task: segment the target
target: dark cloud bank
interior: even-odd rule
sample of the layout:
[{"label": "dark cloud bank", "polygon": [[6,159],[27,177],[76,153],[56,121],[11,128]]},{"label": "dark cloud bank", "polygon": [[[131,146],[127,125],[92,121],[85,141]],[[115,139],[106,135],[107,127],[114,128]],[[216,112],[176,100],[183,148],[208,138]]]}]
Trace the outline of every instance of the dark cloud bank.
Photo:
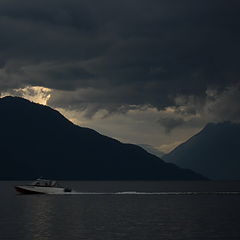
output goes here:
[{"label": "dark cloud bank", "polygon": [[[166,117],[158,121],[169,131],[176,126],[191,122],[183,116],[206,112],[207,117],[217,111],[216,115],[221,120],[225,114],[224,109],[225,95],[234,93],[234,101],[226,104],[231,105],[233,120],[239,118],[239,108],[237,104],[233,104],[239,95],[238,83],[240,78],[239,58],[240,54],[240,36],[239,32],[240,16],[240,2],[236,0],[224,1],[176,1],[124,1],[89,1],[62,0],[40,1],[7,1],[1,0],[0,5],[0,90],[5,91],[26,86],[42,86],[54,89],[48,104],[57,107],[83,109],[90,108],[89,114],[90,118],[98,109],[106,109],[110,112],[119,111],[125,112],[130,109],[148,105],[161,109],[170,106],[175,106],[177,112],[182,116],[169,120]],[[214,107],[218,102],[222,98],[221,109],[216,110]],[[184,110],[179,107],[184,106]]]}]

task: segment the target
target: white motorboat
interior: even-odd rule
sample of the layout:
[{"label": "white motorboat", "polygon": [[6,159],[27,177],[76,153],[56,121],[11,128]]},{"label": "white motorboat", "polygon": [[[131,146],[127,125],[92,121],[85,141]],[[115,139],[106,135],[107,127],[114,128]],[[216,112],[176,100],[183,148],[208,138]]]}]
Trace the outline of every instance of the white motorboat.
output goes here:
[{"label": "white motorboat", "polygon": [[15,186],[16,191],[17,191],[24,194],[59,194],[73,191],[69,188],[63,187],[58,185],[56,181],[51,180],[43,179],[40,178],[31,183],[33,184],[25,185],[21,185]]}]

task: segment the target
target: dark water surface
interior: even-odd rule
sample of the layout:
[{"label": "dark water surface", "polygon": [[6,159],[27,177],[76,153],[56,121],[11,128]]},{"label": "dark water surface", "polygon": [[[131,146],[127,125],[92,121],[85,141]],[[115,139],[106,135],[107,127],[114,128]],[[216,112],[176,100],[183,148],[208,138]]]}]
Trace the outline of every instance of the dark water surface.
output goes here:
[{"label": "dark water surface", "polygon": [[73,188],[76,192],[68,195],[17,195],[12,187],[20,182],[3,182],[0,185],[0,240],[49,240],[102,239],[106,240],[111,239],[145,239],[149,240],[162,239],[206,240],[211,239],[240,240],[240,182],[65,182],[65,184]]}]

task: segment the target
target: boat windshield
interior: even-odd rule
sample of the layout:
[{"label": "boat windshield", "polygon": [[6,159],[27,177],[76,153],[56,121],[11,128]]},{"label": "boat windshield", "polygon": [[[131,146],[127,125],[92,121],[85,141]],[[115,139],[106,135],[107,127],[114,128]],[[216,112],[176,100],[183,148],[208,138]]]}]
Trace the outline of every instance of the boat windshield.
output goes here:
[{"label": "boat windshield", "polygon": [[49,180],[43,179],[38,179],[31,184],[34,186],[41,186],[48,187],[52,187],[56,186],[56,181]]}]

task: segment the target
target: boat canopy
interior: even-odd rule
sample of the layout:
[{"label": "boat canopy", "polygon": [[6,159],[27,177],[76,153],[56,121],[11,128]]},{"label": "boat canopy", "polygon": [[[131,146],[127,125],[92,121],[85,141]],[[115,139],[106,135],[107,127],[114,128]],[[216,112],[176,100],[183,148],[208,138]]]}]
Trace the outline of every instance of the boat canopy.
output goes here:
[{"label": "boat canopy", "polygon": [[41,186],[48,187],[52,187],[56,186],[56,181],[44,179],[39,179],[35,180],[32,184],[34,186]]}]

